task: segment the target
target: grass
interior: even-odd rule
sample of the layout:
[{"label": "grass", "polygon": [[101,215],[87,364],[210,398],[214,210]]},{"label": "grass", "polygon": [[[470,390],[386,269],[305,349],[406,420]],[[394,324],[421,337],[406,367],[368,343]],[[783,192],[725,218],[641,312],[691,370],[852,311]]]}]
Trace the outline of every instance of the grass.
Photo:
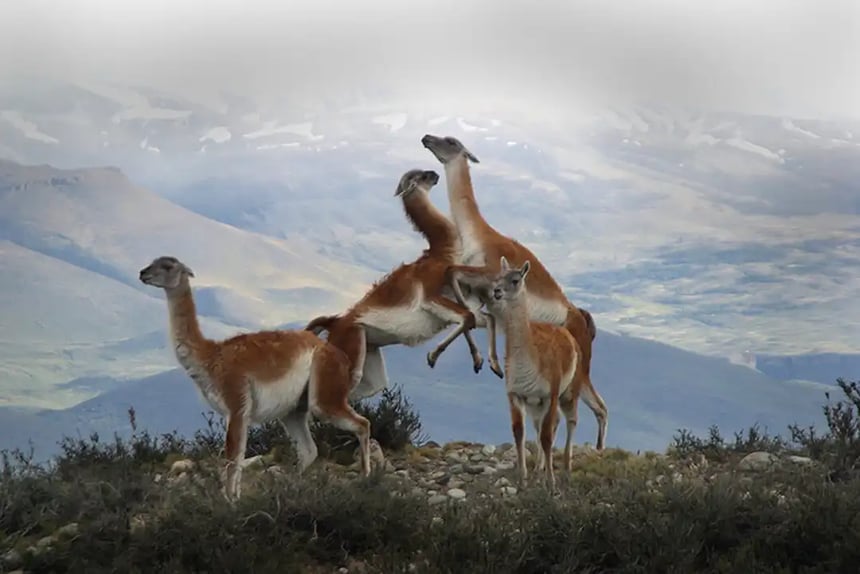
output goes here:
[{"label": "grass", "polygon": [[[849,572],[860,562],[860,399],[856,383],[838,382],[847,400],[825,406],[827,430],[789,428],[789,438],[767,435],[754,427],[726,441],[715,428],[704,438],[680,430],[665,454],[636,455],[615,448],[599,453],[579,451],[570,477],[559,472],[559,492],[556,496],[534,483],[511,497],[471,497],[466,502],[428,506],[426,497],[389,474],[377,472],[366,478],[348,475],[348,467],[327,460],[313,466],[305,477],[256,471],[240,502],[230,506],[220,496],[217,464],[218,426],[187,440],[171,435],[152,437],[140,431],[130,441],[66,440],[62,453],[48,466],[32,464],[24,452],[5,453],[0,485],[0,555],[14,550],[22,568],[32,572],[336,572],[343,566],[354,572],[670,572]],[[371,422],[379,425],[387,456],[430,464],[462,444],[449,444],[440,449],[422,442],[418,417],[399,393],[391,392],[375,412],[388,414]],[[765,472],[742,472],[736,463],[747,453],[762,450],[777,454],[784,462]],[[291,457],[291,445],[269,428],[251,441],[260,452],[280,451],[283,461]],[[191,480],[174,484],[169,464],[187,456],[199,462]],[[319,429],[319,439],[335,437],[329,453],[348,452],[338,436]],[[786,455],[808,456],[815,464],[796,464]]]}]

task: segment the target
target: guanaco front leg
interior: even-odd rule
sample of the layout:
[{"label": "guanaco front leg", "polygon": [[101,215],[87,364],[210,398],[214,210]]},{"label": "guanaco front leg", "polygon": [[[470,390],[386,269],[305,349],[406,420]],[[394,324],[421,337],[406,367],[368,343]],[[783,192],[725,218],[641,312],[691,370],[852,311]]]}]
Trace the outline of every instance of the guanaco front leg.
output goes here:
[{"label": "guanaco front leg", "polygon": [[[488,288],[490,284],[490,274],[492,270],[488,267],[451,265],[447,270],[448,282],[458,302],[465,307],[468,307],[460,287],[461,283],[468,285],[472,289],[480,293]],[[488,338],[488,352],[491,370],[500,378],[504,378],[504,374],[499,362],[497,353],[496,340],[495,318],[482,310],[482,315],[485,319]],[[482,302],[485,306],[488,302],[481,296]]]},{"label": "guanaco front leg", "polygon": [[492,313],[482,310],[480,313],[486,322],[487,328],[487,333],[489,344],[489,358],[491,371],[500,378],[504,378],[504,374],[503,370],[499,364],[496,345],[496,322],[495,317]]},{"label": "guanaco front leg", "polygon": [[470,332],[475,326],[475,316],[466,305],[461,306],[445,297],[439,295],[429,299],[425,306],[426,310],[444,319],[460,323],[457,327],[448,334],[438,346],[428,353],[427,360],[429,366],[433,368],[440,354],[462,333],[467,342],[473,362],[474,373],[479,373],[483,365],[483,359]]}]

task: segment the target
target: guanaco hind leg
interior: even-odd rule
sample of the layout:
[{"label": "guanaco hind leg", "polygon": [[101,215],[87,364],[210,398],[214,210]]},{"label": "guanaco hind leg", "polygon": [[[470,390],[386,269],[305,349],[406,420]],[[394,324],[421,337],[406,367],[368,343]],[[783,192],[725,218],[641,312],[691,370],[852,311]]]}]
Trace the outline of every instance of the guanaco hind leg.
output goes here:
[{"label": "guanaco hind leg", "polygon": [[312,368],[309,390],[309,407],[314,416],[337,427],[354,433],[358,439],[360,448],[362,472],[366,477],[370,472],[370,454],[369,450],[370,422],[354,410],[349,404],[348,399],[352,384],[348,360],[343,352],[331,345],[327,344],[317,349]]}]

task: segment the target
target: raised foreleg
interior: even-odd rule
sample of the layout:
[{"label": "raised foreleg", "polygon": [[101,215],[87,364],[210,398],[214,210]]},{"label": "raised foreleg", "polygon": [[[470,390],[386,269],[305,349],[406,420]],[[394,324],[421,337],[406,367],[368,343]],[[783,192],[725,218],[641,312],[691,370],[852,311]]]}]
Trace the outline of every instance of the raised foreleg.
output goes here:
[{"label": "raised foreleg", "polygon": [[496,342],[496,323],[495,316],[488,312],[482,310],[479,314],[485,323],[489,345],[489,358],[491,371],[500,378],[504,378],[503,370],[499,364],[498,360]]},{"label": "raised foreleg", "polygon": [[[482,267],[455,265],[450,265],[446,271],[446,282],[453,292],[456,300],[461,306],[470,309],[462,292],[461,283],[469,286],[470,290],[475,292],[479,301],[483,304],[487,303],[487,291],[490,285],[490,278],[491,269],[487,267]],[[476,326],[486,328],[488,334],[489,358],[492,372],[501,378],[505,376],[500,366],[496,348],[495,322],[482,314],[480,319],[476,321]],[[436,357],[443,352],[446,346],[439,346],[434,351]],[[457,337],[453,333],[449,337]]]},{"label": "raised foreleg", "polygon": [[467,305],[460,305],[439,294],[428,299],[423,306],[424,310],[449,323],[459,323],[457,327],[449,333],[437,347],[428,353],[427,360],[429,366],[433,368],[439,356],[461,333],[467,341],[473,362],[474,373],[479,373],[483,365],[483,359],[470,332],[476,326],[476,320],[474,315]]}]

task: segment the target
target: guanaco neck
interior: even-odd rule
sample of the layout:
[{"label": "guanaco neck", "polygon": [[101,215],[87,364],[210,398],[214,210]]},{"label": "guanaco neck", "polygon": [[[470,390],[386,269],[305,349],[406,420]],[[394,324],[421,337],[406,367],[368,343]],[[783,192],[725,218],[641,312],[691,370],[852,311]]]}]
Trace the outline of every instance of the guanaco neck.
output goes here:
[{"label": "guanaco neck", "polygon": [[[195,304],[190,285],[186,278],[177,288],[165,289],[169,311],[169,321],[174,349],[180,362],[190,357],[198,357],[213,343],[203,336],[197,317]],[[180,346],[186,347],[190,353],[180,353]]]},{"label": "guanaco neck", "polygon": [[518,356],[524,352],[529,354],[532,346],[532,340],[529,325],[529,314],[525,294],[522,295],[508,302],[507,307],[501,315],[501,320],[503,324],[503,330],[505,334],[507,356]]},{"label": "guanaco neck", "polygon": [[468,162],[465,156],[461,155],[444,165],[449,203],[452,217],[458,230],[462,230],[467,227],[473,228],[477,226],[488,227],[480,211],[473,190]]},{"label": "guanaco neck", "polygon": [[428,252],[433,255],[448,256],[452,255],[456,249],[458,238],[457,231],[452,222],[439,210],[434,206],[426,192],[422,190],[417,190],[403,197],[403,206],[406,214],[415,229],[425,237],[429,245]]}]

